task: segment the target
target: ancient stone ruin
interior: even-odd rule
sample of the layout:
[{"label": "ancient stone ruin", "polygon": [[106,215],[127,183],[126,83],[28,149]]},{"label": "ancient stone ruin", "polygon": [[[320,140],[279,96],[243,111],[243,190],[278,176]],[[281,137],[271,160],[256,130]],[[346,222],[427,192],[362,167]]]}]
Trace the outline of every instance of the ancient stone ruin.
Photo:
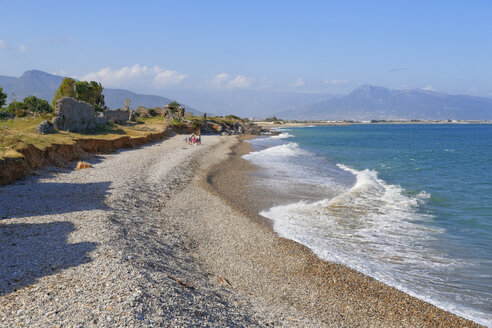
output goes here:
[{"label": "ancient stone ruin", "polygon": [[140,117],[150,117],[150,113],[148,109],[143,106],[138,106],[135,112],[136,115]]},{"label": "ancient stone ruin", "polygon": [[59,130],[67,130],[71,132],[88,133],[93,133],[97,127],[106,124],[107,122],[106,118],[100,117],[96,117],[94,107],[87,103],[68,97],[62,97],[55,102],[55,114],[57,115],[52,122],[55,128]]},{"label": "ancient stone ruin", "polygon": [[[125,104],[123,109],[111,110],[106,110],[104,113],[104,117],[106,117],[108,121],[108,122],[120,124],[124,124],[129,121],[134,122],[135,122],[135,113],[130,107],[130,99],[125,99]],[[137,110],[140,109],[140,105]]]},{"label": "ancient stone ruin", "polygon": [[130,120],[130,118],[131,110],[119,109],[115,110],[106,110],[103,117],[107,118],[108,122],[120,124],[123,124]]},{"label": "ancient stone ruin", "polygon": [[153,117],[158,116],[165,117],[171,120],[177,118],[182,118],[192,116],[191,112],[185,114],[185,109],[181,107],[174,113],[171,113],[168,105],[161,107],[150,108],[146,108],[143,106],[138,106],[135,112],[136,115],[140,117]]},{"label": "ancient stone ruin", "polygon": [[130,99],[125,99],[125,104],[123,110],[130,110],[130,106],[129,105],[131,101]]}]

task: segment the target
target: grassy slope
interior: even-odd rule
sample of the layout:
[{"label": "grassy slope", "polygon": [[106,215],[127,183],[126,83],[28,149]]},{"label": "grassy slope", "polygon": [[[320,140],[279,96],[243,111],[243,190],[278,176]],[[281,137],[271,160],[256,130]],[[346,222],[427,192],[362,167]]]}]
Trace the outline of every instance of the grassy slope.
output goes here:
[{"label": "grassy slope", "polygon": [[35,131],[35,127],[45,119],[41,117],[27,117],[23,118],[19,118],[3,121],[0,120],[0,160],[7,157],[14,158],[23,156],[16,150],[24,148],[27,144],[31,144],[40,149],[44,149],[53,144],[72,144],[77,139],[82,139],[86,138],[95,139],[104,139],[109,140],[118,138],[123,136],[140,137],[153,133],[162,131],[166,126],[166,122],[164,118],[156,117],[138,120],[137,124],[122,126],[116,124],[107,126],[106,128],[98,130],[95,134],[83,134],[60,131],[54,134],[44,135],[39,134]]}]

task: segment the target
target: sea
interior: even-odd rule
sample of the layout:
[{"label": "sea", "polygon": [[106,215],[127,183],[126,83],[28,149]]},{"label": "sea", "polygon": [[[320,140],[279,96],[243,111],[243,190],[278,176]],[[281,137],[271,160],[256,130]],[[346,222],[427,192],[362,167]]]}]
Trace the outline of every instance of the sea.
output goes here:
[{"label": "sea", "polygon": [[254,151],[242,157],[260,168],[252,176],[253,183],[262,188],[267,188],[278,203],[273,207],[263,209],[260,214],[272,220],[274,229],[279,235],[307,246],[320,258],[345,265],[429,303],[492,328],[492,124],[355,124],[343,126],[311,126],[279,129],[280,135],[265,136],[250,140]]}]

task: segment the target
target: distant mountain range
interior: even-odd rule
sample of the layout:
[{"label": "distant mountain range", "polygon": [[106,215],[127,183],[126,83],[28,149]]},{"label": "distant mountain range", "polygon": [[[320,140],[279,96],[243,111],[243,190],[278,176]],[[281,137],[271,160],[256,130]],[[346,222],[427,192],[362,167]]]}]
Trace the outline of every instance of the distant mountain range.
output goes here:
[{"label": "distant mountain range", "polygon": [[[344,96],[316,93],[279,92],[242,90],[172,90],[173,95],[178,101],[201,109],[199,111],[185,105],[187,110],[199,115],[203,112],[214,113],[223,115],[232,114],[243,117],[253,117],[262,118],[274,116],[285,119],[316,120],[390,120],[402,119],[435,120],[492,120],[492,98],[477,97],[462,95],[453,95],[427,90],[392,90],[382,87],[364,85]],[[36,70],[27,71],[20,77],[0,76],[0,84],[8,95],[8,102],[12,101],[12,94],[19,101],[30,95],[51,101],[63,77]],[[138,106],[153,107],[160,107],[167,104],[173,100],[162,96],[138,94],[127,90],[105,88],[103,92],[107,106],[112,109],[123,107],[125,99],[130,99],[132,109]]]},{"label": "distant mountain range", "polygon": [[229,89],[217,90],[193,89],[195,90],[174,90],[173,95],[189,105],[206,112],[214,112],[221,115],[234,114],[238,116],[251,118],[255,117],[262,118],[269,116],[276,112],[289,110],[318,103],[325,100],[335,97],[334,95],[319,93],[307,93],[280,91],[250,90],[233,90]]},{"label": "distant mountain range", "polygon": [[384,120],[399,119],[440,120],[451,119],[456,120],[492,120],[492,99],[488,98],[460,95],[453,95],[427,90],[392,90],[382,87],[364,85],[354,90],[349,94],[345,96],[334,97],[321,102],[292,110],[277,112],[276,116],[285,119],[300,119],[345,120],[349,119],[360,120]]},{"label": "distant mountain range", "polygon": [[[0,85],[8,95],[8,102],[13,101],[13,95],[17,101],[22,101],[25,97],[33,95],[39,98],[44,99],[51,103],[55,93],[62,81],[64,77],[51,74],[37,70],[31,70],[25,72],[21,77],[16,77],[4,76],[0,75]],[[131,99],[130,107],[135,108],[138,106],[144,106],[150,108],[157,107],[161,107],[173,101],[170,99],[162,96],[138,94],[124,89],[116,89],[104,88],[103,93],[105,96],[105,104],[111,109],[123,108],[126,99]],[[201,115],[201,112],[183,104],[187,110],[192,112],[197,115]]]}]

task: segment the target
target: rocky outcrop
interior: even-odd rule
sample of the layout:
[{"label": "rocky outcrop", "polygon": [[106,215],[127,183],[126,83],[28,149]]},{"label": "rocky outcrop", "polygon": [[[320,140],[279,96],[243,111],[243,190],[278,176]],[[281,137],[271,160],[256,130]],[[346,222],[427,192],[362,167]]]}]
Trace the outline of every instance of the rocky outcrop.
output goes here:
[{"label": "rocky outcrop", "polygon": [[205,120],[201,125],[201,134],[215,134],[228,135],[247,134],[260,135],[261,129],[259,126],[239,120],[232,122],[219,122],[215,120]]},{"label": "rocky outcrop", "polygon": [[256,135],[260,135],[261,133],[267,131],[256,125],[252,124],[245,127],[244,133],[247,134]]},{"label": "rocky outcrop", "polygon": [[167,106],[161,107],[150,108],[146,108],[142,106],[139,106],[135,112],[136,115],[140,117],[156,117],[154,116],[170,117],[170,113],[168,108]]},{"label": "rocky outcrop", "polygon": [[68,97],[62,97],[55,102],[55,112],[57,116],[54,118],[52,122],[55,128],[59,130],[67,130],[71,132],[88,133],[93,133],[99,125],[104,125],[107,121],[103,118],[96,118],[94,107],[84,102]]},{"label": "rocky outcrop", "polygon": [[35,129],[38,133],[43,134],[51,134],[56,133],[56,129],[54,128],[53,124],[49,122],[46,120],[45,120],[37,126],[36,127]]},{"label": "rocky outcrop", "polygon": [[218,134],[222,132],[224,128],[223,127],[222,125],[216,122],[210,121],[206,121],[202,124],[201,129],[201,133],[204,134],[213,134],[217,133]]}]

